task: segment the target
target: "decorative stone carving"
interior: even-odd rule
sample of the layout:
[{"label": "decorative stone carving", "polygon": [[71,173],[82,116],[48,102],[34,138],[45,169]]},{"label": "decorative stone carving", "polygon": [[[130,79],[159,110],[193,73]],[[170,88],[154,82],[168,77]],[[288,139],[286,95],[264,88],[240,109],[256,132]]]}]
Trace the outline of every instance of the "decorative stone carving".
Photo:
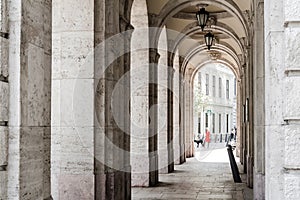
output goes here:
[{"label": "decorative stone carving", "polygon": [[221,58],[221,53],[217,51],[212,50],[210,51],[209,52],[210,58],[213,60],[217,60]]}]

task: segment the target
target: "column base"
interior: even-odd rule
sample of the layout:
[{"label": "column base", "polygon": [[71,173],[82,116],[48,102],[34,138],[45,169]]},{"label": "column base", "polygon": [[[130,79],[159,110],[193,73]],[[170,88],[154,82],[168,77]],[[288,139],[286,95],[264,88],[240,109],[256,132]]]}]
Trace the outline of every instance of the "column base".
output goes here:
[{"label": "column base", "polygon": [[167,162],[169,163],[168,166],[168,173],[172,173],[174,170],[174,149],[173,148],[169,148],[168,155],[169,155],[168,158],[169,161]]},{"label": "column base", "polygon": [[131,195],[131,181],[132,180],[128,179],[130,173],[129,173],[125,171],[115,171],[111,172],[107,172],[106,175],[106,182],[105,199],[109,199],[113,200],[120,199],[130,199]]},{"label": "column base", "polygon": [[158,157],[157,152],[154,152],[149,154],[150,167],[149,178],[149,186],[153,186],[157,185],[159,181],[158,164]]},{"label": "column base", "polygon": [[253,188],[253,167],[254,169],[253,165],[254,167],[253,159],[254,161],[253,156],[247,156],[247,186],[251,188]]},{"label": "column base", "polygon": [[253,187],[254,185],[253,190],[253,198],[256,200],[261,200],[265,199],[265,175],[261,173],[256,172],[254,175],[253,180],[254,178],[253,183],[254,181]]}]

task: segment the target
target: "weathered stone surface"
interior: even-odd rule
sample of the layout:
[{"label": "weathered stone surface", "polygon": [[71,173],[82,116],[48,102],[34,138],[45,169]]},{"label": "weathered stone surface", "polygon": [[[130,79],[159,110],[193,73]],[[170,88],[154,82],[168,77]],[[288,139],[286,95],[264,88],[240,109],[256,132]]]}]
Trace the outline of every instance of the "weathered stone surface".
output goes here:
[{"label": "weathered stone surface", "polygon": [[20,127],[9,127],[9,155],[8,160],[9,166],[7,170],[8,174],[7,191],[8,198],[15,199],[20,199],[20,185],[19,181],[20,175],[20,169],[19,169],[21,157],[20,159]]},{"label": "weathered stone surface", "polygon": [[6,168],[8,164],[8,127],[6,127],[0,126],[0,169],[1,167],[0,174],[0,199],[7,199],[7,173]]},{"label": "weathered stone surface", "polygon": [[66,192],[70,195],[76,195],[77,185],[79,184],[74,184],[74,181],[79,178],[83,178],[81,183],[80,196],[85,194],[89,195],[93,187],[93,181],[88,181],[93,179],[93,164],[94,160],[93,151],[93,142],[94,132],[92,127],[78,127],[74,128],[70,127],[62,127],[54,128],[52,127],[51,165],[52,170],[51,171],[52,187],[51,185],[52,190],[53,198],[58,198]]},{"label": "weathered stone surface", "polygon": [[266,74],[265,81],[266,88],[265,89],[266,92],[265,97],[265,115],[266,125],[281,124],[283,120],[283,116],[282,112],[283,110],[282,97],[283,87],[282,89],[283,83],[284,73],[283,64],[284,58],[278,55],[283,55],[283,49],[284,43],[283,38],[284,34],[281,32],[273,32],[268,35],[265,42],[267,47],[265,58],[266,58],[265,73]]},{"label": "weathered stone surface", "polygon": [[74,31],[83,30],[93,30],[93,26],[94,12],[90,9],[94,7],[94,1],[92,0],[88,0],[83,4],[81,0],[75,0],[71,2],[68,0],[56,1],[58,0],[52,0],[53,10],[55,13],[53,20],[53,28],[54,32]]},{"label": "weathered stone surface", "polygon": [[5,76],[3,77],[8,77],[8,58],[9,48],[8,50],[9,46],[9,40],[5,38],[1,37],[0,38],[0,75]]},{"label": "weathered stone surface", "polygon": [[253,182],[254,180],[254,186],[253,191],[254,191],[253,193],[254,199],[265,199],[265,175],[260,173],[254,173]]},{"label": "weathered stone surface", "polygon": [[[284,19],[283,15],[284,11],[284,1],[280,0],[270,0],[270,1],[265,3],[264,5],[265,21],[265,26],[264,24],[265,30],[265,38],[268,37],[270,32],[283,31],[284,29]],[[269,47],[273,47],[266,45]],[[266,53],[268,52],[267,50]]]},{"label": "weathered stone surface", "polygon": [[284,189],[284,193],[285,199],[291,199],[295,200],[300,198],[300,175],[298,174],[292,174],[286,173],[284,179],[285,184]]},{"label": "weathered stone surface", "polygon": [[9,87],[8,83],[0,81],[0,121],[8,121],[8,117],[9,101]]},{"label": "weathered stone surface", "polygon": [[0,199],[7,199],[7,172],[5,171],[0,171]]},{"label": "weathered stone surface", "polygon": [[26,91],[27,95],[23,97],[22,106],[24,106],[24,109],[22,109],[22,113],[23,117],[22,122],[24,125],[35,126],[50,126],[50,108],[51,86],[51,81],[50,77],[51,73],[50,71],[51,57],[44,54],[44,50],[36,46],[30,44],[28,47],[28,65],[30,66],[24,76],[21,82],[22,85],[27,85],[30,89],[27,90],[23,89],[24,93]]},{"label": "weathered stone surface", "polygon": [[284,94],[285,98],[284,99],[284,116],[287,120],[292,119],[298,118],[299,120],[300,116],[299,114],[300,112],[299,99],[298,95],[294,95],[300,90],[299,80],[300,82],[300,76],[297,76],[293,77],[288,77],[285,83],[285,87]]},{"label": "weathered stone surface", "polygon": [[[52,77],[52,111],[51,159],[51,185],[52,195],[54,199],[91,199],[95,198],[94,165],[94,134],[97,134],[95,144],[100,145],[98,131],[95,130],[95,120],[100,120],[95,118],[95,86],[97,87],[99,81],[94,81],[95,71],[93,60],[93,54],[89,55],[92,51],[94,46],[94,1],[90,0],[83,2],[78,0],[74,1],[64,0],[56,0],[52,1],[53,11],[53,58],[52,62],[53,66]],[[96,150],[97,156],[100,156],[102,148],[98,146]],[[104,12],[96,16],[98,17],[103,16]],[[97,32],[101,31],[97,25]]]},{"label": "weathered stone surface", "polygon": [[7,0],[1,0],[0,3],[0,31],[3,32],[8,33],[8,17],[7,4]]},{"label": "weathered stone surface", "polygon": [[[54,175],[53,180],[57,180],[57,181],[59,185],[58,191],[54,191],[56,192],[54,194],[58,193],[57,195],[53,195],[53,198],[60,199],[93,199],[94,197],[94,176],[92,175],[76,174],[57,174],[59,175]],[[68,191],[73,191],[71,192]]]},{"label": "weathered stone surface", "polygon": [[290,22],[295,22],[300,21],[300,15],[299,11],[300,7],[300,3],[299,1],[291,0],[285,0],[284,3],[284,12],[283,12],[285,16],[284,15],[284,20]]},{"label": "weathered stone surface", "polygon": [[[24,34],[22,39],[25,41],[40,47],[44,47],[44,44],[49,43],[47,44],[51,43],[51,40],[45,40],[45,35],[46,31],[48,31],[47,35],[48,35],[47,39],[50,39],[49,34],[51,33],[51,29],[44,29],[45,24],[44,23],[44,17],[49,19],[50,18],[51,20],[51,8],[48,7],[46,10],[45,4],[50,1],[32,1],[30,2],[22,2],[22,12],[23,20],[22,29]],[[52,21],[48,20],[48,25],[45,26],[50,26],[51,22]]]},{"label": "weathered stone surface", "polygon": [[20,164],[20,197],[23,199],[42,199],[44,194],[43,195],[44,163],[44,143],[43,139],[44,135],[44,127],[33,127],[31,128],[22,128],[20,131]]},{"label": "weathered stone surface", "polygon": [[8,163],[8,128],[6,127],[0,126],[0,166],[1,166],[5,167]]},{"label": "weathered stone surface", "polygon": [[[284,199],[284,195],[283,193],[284,187],[284,183],[282,182],[283,178],[283,170],[282,172],[284,161],[284,129],[281,125],[277,125],[275,126],[267,126],[266,129],[266,139],[265,137],[266,143],[266,164],[265,162],[266,170],[266,185],[265,183],[266,189],[266,199]],[[280,141],[282,142],[277,142]]]},{"label": "weathered stone surface", "polygon": [[299,133],[300,129],[299,125],[293,124],[292,123],[294,122],[289,122],[291,123],[285,130],[285,166],[288,168],[297,169],[295,168],[300,168],[300,162],[299,164],[300,157],[299,153],[300,149],[300,146],[298,145],[300,141],[300,135]]},{"label": "weathered stone surface", "polygon": [[[300,38],[300,28],[293,27],[290,27],[286,28],[284,33],[285,41],[285,61],[285,66],[288,70],[290,68],[294,69],[296,68],[300,69],[300,61],[299,56],[298,56],[300,52],[299,48],[296,47],[300,45],[299,36]],[[300,23],[300,22],[297,22],[299,27]]]},{"label": "weathered stone surface", "polygon": [[82,78],[94,78],[94,69],[92,52],[94,43],[93,42],[93,32],[89,31],[85,31],[81,32],[59,33],[61,34],[55,33],[53,35],[53,75],[53,79]]}]

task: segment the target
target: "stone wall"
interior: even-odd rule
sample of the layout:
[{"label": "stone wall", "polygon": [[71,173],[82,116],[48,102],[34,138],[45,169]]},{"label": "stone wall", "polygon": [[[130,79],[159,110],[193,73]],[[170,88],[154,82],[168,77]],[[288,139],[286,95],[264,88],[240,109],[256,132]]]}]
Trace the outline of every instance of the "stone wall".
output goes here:
[{"label": "stone wall", "polygon": [[8,116],[9,110],[9,95],[8,72],[8,48],[9,41],[8,36],[9,38],[8,29],[8,21],[7,2],[4,0],[0,0],[0,29],[1,33],[0,40],[0,199],[5,199],[7,196],[7,179],[8,145],[8,122],[9,114]]},{"label": "stone wall", "polygon": [[300,7],[300,2],[293,0],[286,1],[280,0],[266,0],[264,5],[265,21],[265,58],[266,88],[265,92],[266,136],[266,199],[299,199],[300,197],[299,153],[300,149],[299,142],[300,113],[299,100],[299,79],[300,75],[299,60],[299,50],[300,16],[298,11]]}]

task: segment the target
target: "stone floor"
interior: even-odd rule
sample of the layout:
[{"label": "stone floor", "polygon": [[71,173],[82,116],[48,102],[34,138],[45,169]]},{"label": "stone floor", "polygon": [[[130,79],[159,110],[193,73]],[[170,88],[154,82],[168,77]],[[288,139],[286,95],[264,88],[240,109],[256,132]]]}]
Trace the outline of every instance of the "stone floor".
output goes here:
[{"label": "stone floor", "polygon": [[242,174],[243,183],[234,183],[231,172],[227,151],[224,144],[217,143],[219,144],[211,144],[209,148],[203,148],[202,146],[196,149],[195,157],[187,159],[187,162],[181,165],[175,165],[175,173],[165,174],[160,174],[160,183],[157,187],[143,188],[132,188],[132,199],[201,199],[205,200],[226,199],[235,199],[237,200],[252,199],[252,191],[246,187],[244,174]]}]

